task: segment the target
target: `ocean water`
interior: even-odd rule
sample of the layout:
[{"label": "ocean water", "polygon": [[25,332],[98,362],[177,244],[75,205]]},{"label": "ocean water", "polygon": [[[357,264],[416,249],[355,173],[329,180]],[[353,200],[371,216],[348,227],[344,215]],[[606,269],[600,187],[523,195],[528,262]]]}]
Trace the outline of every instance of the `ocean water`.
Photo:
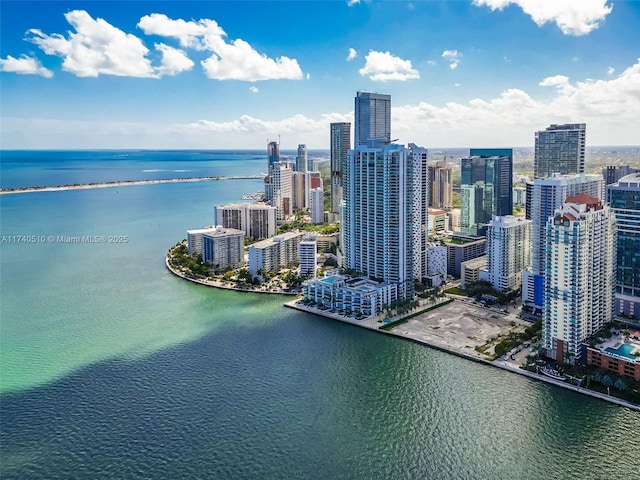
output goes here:
[{"label": "ocean water", "polygon": [[[166,272],[163,258],[168,248],[186,236],[185,230],[213,223],[213,204],[239,201],[242,194],[262,190],[260,180],[151,185],[0,196],[0,236],[55,237],[44,243],[2,243],[0,250],[0,478],[4,479],[359,478],[485,478],[625,478],[638,473],[640,414],[414,344],[281,307],[284,297],[221,291],[187,283]],[[63,159],[48,161],[45,173],[36,160],[2,166],[2,175],[28,182],[32,174],[42,184],[76,183],[78,172],[96,182],[145,170],[156,153],[118,168],[108,169],[77,152],[82,169],[60,170],[70,165]],[[125,243],[64,243],[56,237],[84,236],[128,237]],[[246,158],[231,164],[238,172],[263,169],[263,160]],[[162,162],[167,170],[181,170],[185,159]]]}]

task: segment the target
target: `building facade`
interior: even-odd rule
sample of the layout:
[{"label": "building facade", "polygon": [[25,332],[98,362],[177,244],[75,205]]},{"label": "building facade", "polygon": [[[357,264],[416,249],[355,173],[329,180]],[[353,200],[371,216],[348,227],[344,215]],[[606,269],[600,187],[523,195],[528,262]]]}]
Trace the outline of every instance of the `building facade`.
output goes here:
[{"label": "building facade", "polygon": [[244,231],[231,228],[226,228],[218,226],[213,230],[202,235],[203,249],[203,262],[216,270],[224,270],[228,268],[234,269],[244,264]]},{"label": "building facade", "polygon": [[488,227],[486,241],[486,248],[488,279],[496,290],[503,292],[518,290],[522,284],[522,272],[531,266],[531,221],[523,218],[511,216],[494,216]]},{"label": "building facade", "polygon": [[203,254],[203,234],[208,233],[215,231],[215,226],[211,226],[200,229],[187,230],[187,235],[188,255],[194,255]]},{"label": "building facade", "polygon": [[615,218],[613,212],[598,199],[583,193],[568,198],[547,222],[545,251],[546,255],[545,265],[543,333],[542,346],[548,356],[562,363],[581,358],[581,344],[612,320],[615,273]]},{"label": "building facade", "polygon": [[356,148],[360,146],[370,146],[372,141],[375,142],[390,143],[391,139],[391,95],[359,91],[356,95],[355,100],[354,119],[355,117],[355,140],[354,145]]},{"label": "building facade", "polygon": [[607,186],[606,190],[607,200],[609,205],[615,213],[618,233],[616,246],[617,256],[617,268],[615,302],[614,308],[616,313],[622,313],[635,318],[636,321],[640,321],[640,173],[634,173],[621,178],[618,182]]},{"label": "building facade", "polygon": [[447,247],[447,274],[457,278],[461,277],[461,264],[466,261],[485,255],[486,245],[486,238],[465,234],[460,232],[453,234],[451,238],[445,242]]},{"label": "building facade", "polygon": [[216,225],[220,225],[226,228],[233,228],[244,231],[246,236],[255,239],[264,239],[275,235],[276,229],[276,208],[264,203],[243,203],[239,204],[215,205],[215,215]]},{"label": "building facade", "polygon": [[568,174],[575,174],[584,173],[585,159],[586,124],[553,124],[544,130],[535,133],[534,165],[534,178],[549,178],[553,173]]},{"label": "building facade", "polygon": [[278,224],[283,222],[287,217],[293,213],[293,177],[294,171],[291,163],[281,161],[273,164],[271,173],[273,188],[272,204],[276,209],[276,220]]},{"label": "building facade", "polygon": [[308,155],[307,148],[305,144],[299,144],[297,149],[296,166],[296,171],[301,172],[307,172],[309,168],[308,167]]},{"label": "building facade", "polygon": [[308,238],[299,242],[299,272],[301,277],[316,277],[316,272],[317,244],[315,238]]},{"label": "building facade", "polygon": [[447,166],[445,162],[436,162],[436,164],[429,167],[429,183],[431,191],[429,206],[434,208],[448,210],[452,208],[452,196],[453,190],[452,169]]},{"label": "building facade", "polygon": [[310,205],[311,223],[315,224],[324,223],[324,192],[322,188],[315,188],[310,191]]},{"label": "building facade", "polygon": [[299,261],[299,245],[304,236],[304,233],[298,232],[286,232],[286,233],[255,243],[249,246],[249,271],[254,278],[259,276],[262,272],[267,273],[274,272],[278,269],[296,266]]},{"label": "building facade", "polygon": [[461,218],[460,222],[462,231],[472,235],[485,235],[487,227],[493,216],[511,215],[513,210],[512,197],[512,149],[470,149],[471,156],[461,159]]},{"label": "building facade", "polygon": [[339,215],[343,196],[342,191],[343,186],[342,177],[343,170],[348,158],[348,153],[351,148],[351,123],[347,122],[330,123],[330,159],[331,181],[331,213]]}]

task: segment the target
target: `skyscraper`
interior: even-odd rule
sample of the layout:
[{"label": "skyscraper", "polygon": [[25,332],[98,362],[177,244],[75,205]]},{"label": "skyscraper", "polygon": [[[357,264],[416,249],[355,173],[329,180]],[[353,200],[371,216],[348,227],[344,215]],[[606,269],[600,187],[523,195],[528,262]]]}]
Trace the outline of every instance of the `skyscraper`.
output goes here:
[{"label": "skyscraper", "polygon": [[429,166],[429,182],[431,190],[430,202],[429,206],[436,208],[448,210],[452,208],[452,190],[453,186],[452,175],[452,169],[446,166],[446,162],[437,162],[435,165]]},{"label": "skyscraper", "polygon": [[350,139],[351,131],[351,124],[347,122],[330,123],[330,157],[331,179],[331,212],[335,214],[340,214],[340,206],[343,197],[342,192],[343,185],[342,178],[342,173],[348,158],[348,153],[351,148],[351,143]]},{"label": "skyscraper", "polygon": [[549,178],[553,173],[568,174],[583,173],[585,164],[585,148],[586,124],[567,124],[559,125],[553,124],[544,130],[535,133],[534,172],[534,178]]},{"label": "skyscraper", "polygon": [[341,225],[344,230],[343,266],[352,270],[397,286],[397,296],[401,299],[409,298],[413,295],[414,255],[420,255],[414,250],[413,237],[414,222],[419,222],[414,204],[414,180],[413,161],[410,151],[403,146],[391,144],[380,148],[360,146],[351,151],[344,174],[344,205]]},{"label": "skyscraper", "polygon": [[298,147],[296,161],[296,171],[304,173],[308,171],[308,157],[307,148],[305,144],[299,144]]},{"label": "skyscraper", "polygon": [[382,94],[358,91],[355,100],[355,108],[354,112],[355,120],[355,147],[370,145],[370,141],[381,141],[388,144],[391,140],[390,128],[391,122],[391,96],[386,94]]},{"label": "skyscraper", "polygon": [[516,290],[522,286],[522,272],[530,266],[531,260],[531,221],[510,215],[500,217],[495,215],[488,226],[486,242],[488,277],[494,288],[500,291]]},{"label": "skyscraper", "polygon": [[272,204],[276,209],[276,219],[278,223],[282,222],[293,212],[293,171],[291,163],[279,161],[273,164],[271,178],[272,176],[273,194]]},{"label": "skyscraper", "polygon": [[583,193],[566,199],[564,203],[547,222],[545,251],[546,261],[544,299],[545,304],[542,345],[548,356],[562,363],[580,358],[582,343],[612,320],[615,273],[615,218],[613,212],[599,200]]},{"label": "skyscraper", "polygon": [[617,183],[606,186],[607,199],[610,206],[615,213],[618,232],[616,248],[617,252],[617,266],[616,289],[614,301],[615,312],[633,316],[640,321],[640,173],[635,173],[621,178]]},{"label": "skyscraper", "polygon": [[279,143],[275,141],[270,141],[272,142],[268,142],[267,148],[268,160],[268,172],[270,175],[273,164],[280,161],[280,152]]},{"label": "skyscraper", "polygon": [[524,273],[523,303],[533,307],[540,311],[544,309],[544,276],[546,268],[545,246],[547,221],[568,197],[584,193],[599,200],[604,200],[604,183],[601,175],[577,174],[569,175],[553,174],[550,178],[542,179],[537,179],[527,184],[527,199],[528,205],[527,218],[532,220],[532,235],[531,246],[532,252],[531,269]]},{"label": "skyscraper", "polygon": [[464,232],[474,235],[484,235],[493,215],[503,216],[512,214],[512,149],[470,149],[470,156],[461,159],[461,228]]}]

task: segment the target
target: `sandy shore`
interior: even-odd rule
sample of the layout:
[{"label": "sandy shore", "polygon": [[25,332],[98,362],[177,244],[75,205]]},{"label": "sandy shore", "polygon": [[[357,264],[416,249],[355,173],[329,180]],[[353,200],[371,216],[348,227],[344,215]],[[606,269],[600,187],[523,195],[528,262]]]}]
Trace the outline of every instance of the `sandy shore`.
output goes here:
[{"label": "sandy shore", "polygon": [[178,178],[146,180],[135,180],[100,183],[65,185],[46,187],[30,187],[11,189],[4,189],[0,190],[0,195],[7,194],[13,194],[37,192],[50,192],[70,190],[77,190],[101,188],[106,188],[126,186],[147,185],[169,183],[180,183],[210,181],[235,180],[262,179],[265,177],[258,175],[251,176],[225,176],[203,177]]}]

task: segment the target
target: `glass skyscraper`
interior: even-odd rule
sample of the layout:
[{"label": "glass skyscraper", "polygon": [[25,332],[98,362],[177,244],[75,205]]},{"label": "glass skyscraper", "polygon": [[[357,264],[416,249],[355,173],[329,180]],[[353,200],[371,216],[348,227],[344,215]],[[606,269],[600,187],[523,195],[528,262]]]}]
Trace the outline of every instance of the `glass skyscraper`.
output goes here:
[{"label": "glass skyscraper", "polygon": [[464,232],[474,235],[485,235],[489,223],[494,215],[503,216],[512,214],[512,149],[470,149],[470,156],[461,159],[461,228]]},{"label": "glass skyscraper", "polygon": [[386,94],[382,94],[358,91],[355,100],[355,108],[354,112],[355,120],[355,139],[354,146],[372,146],[371,141],[381,141],[388,144],[391,140],[390,128],[391,124],[390,116],[391,112],[391,96]]},{"label": "glass skyscraper", "polygon": [[553,173],[568,174],[583,173],[585,164],[585,150],[586,124],[565,124],[561,125],[553,124],[544,130],[535,133],[534,172],[534,178],[549,178]]},{"label": "glass skyscraper", "polygon": [[624,313],[631,316],[635,316],[636,320],[640,321],[640,173],[635,173],[621,178],[617,183],[606,186],[608,203],[615,213],[618,232],[616,248],[617,252],[617,269],[615,302],[614,306],[616,313]]}]

